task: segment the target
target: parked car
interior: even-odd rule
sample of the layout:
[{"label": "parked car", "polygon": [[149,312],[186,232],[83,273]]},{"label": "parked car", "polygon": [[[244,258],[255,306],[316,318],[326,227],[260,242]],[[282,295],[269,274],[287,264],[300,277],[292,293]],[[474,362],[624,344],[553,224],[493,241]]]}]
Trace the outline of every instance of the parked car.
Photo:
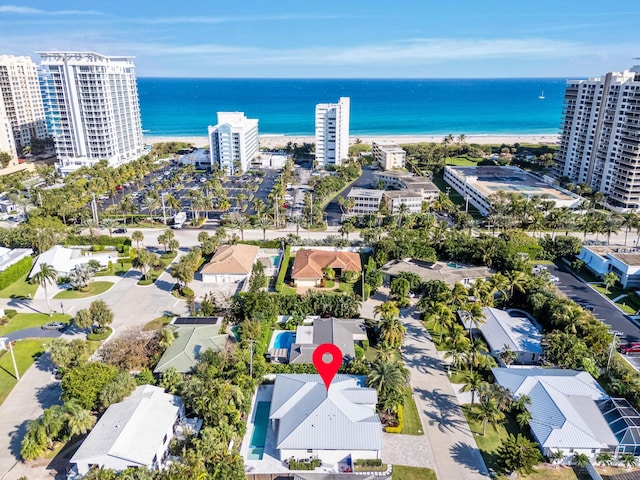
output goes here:
[{"label": "parked car", "polygon": [[44,330],[61,330],[65,328],[66,324],[62,322],[50,322],[40,327]]},{"label": "parked car", "polygon": [[619,351],[624,354],[629,354],[640,353],[640,342],[633,342],[623,345],[619,346]]},{"label": "parked car", "polygon": [[117,228],[113,230],[113,233],[120,234],[127,233],[127,229],[125,228]]}]

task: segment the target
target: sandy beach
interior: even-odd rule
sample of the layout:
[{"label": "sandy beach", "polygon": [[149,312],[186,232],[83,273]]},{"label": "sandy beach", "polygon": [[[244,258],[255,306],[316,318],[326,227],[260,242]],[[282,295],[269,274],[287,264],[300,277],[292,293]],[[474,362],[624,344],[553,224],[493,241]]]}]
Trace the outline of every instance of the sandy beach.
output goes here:
[{"label": "sandy beach", "polygon": [[[467,135],[464,140],[468,144],[508,144],[521,143],[548,144],[555,145],[558,139],[558,135],[488,135]],[[373,141],[392,141],[399,144],[411,144],[425,142],[441,143],[445,135],[394,135],[390,136],[350,136],[350,144],[356,143],[358,139],[363,143],[369,144]],[[316,139],[312,136],[260,135],[260,147],[273,148],[280,146],[284,146],[289,142],[300,144],[306,143],[313,143]],[[186,142],[198,147],[204,147],[208,145],[208,138],[204,136],[144,136],[145,143],[149,144],[161,142]]]}]

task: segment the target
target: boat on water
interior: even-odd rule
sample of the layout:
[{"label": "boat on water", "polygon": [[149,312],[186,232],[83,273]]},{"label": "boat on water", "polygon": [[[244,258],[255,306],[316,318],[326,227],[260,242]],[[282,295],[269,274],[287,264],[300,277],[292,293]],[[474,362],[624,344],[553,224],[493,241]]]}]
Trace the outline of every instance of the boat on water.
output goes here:
[{"label": "boat on water", "polygon": [[545,99],[544,90],[543,92],[542,90],[541,95],[540,95],[537,97],[541,100],[544,100]]}]

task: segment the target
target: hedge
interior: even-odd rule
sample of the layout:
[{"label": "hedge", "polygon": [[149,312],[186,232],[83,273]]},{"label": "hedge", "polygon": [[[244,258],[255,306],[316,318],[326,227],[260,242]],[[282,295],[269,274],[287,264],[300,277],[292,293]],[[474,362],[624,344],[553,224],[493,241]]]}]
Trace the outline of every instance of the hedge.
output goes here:
[{"label": "hedge", "polygon": [[100,245],[104,246],[111,245],[109,246],[131,245],[131,241],[128,237],[120,236],[112,237],[108,235],[104,235],[94,238],[87,236],[69,235],[66,239],[65,245],[69,246],[72,245]]},{"label": "hedge", "polygon": [[272,240],[263,241],[259,240],[248,240],[236,242],[239,244],[258,246],[264,248],[279,249],[281,246],[281,241],[277,239]]},{"label": "hedge", "polygon": [[378,467],[382,466],[382,460],[380,459],[356,459],[355,461],[355,465],[358,466],[363,466]]},{"label": "hedge", "polygon": [[10,319],[15,317],[17,315],[17,311],[14,309],[4,309],[5,315],[6,316]]},{"label": "hedge", "polygon": [[304,462],[293,460],[289,460],[289,470],[313,470],[316,468],[321,466],[321,461],[318,459],[313,459],[309,462]]},{"label": "hedge", "polygon": [[23,276],[27,274],[31,269],[33,265],[33,259],[31,256],[27,256],[9,267],[0,273],[0,290],[6,288],[13,283],[18,280]]},{"label": "hedge", "polygon": [[403,410],[402,406],[398,406],[398,410],[397,414],[398,418],[398,425],[395,427],[385,427],[385,431],[388,433],[401,433],[403,428]]},{"label": "hedge", "polygon": [[276,292],[281,293],[284,285],[284,281],[287,271],[289,263],[290,257],[290,245],[286,245],[285,248],[281,263],[280,264],[280,268],[276,282],[275,289]]}]

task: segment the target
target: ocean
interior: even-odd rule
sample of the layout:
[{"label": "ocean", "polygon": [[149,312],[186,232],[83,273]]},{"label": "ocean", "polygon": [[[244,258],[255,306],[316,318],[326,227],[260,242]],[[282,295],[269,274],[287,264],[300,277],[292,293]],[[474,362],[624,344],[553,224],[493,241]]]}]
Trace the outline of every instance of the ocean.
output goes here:
[{"label": "ocean", "polygon": [[139,78],[138,83],[143,129],[146,136],[207,136],[207,126],[215,124],[217,111],[242,111],[247,117],[259,119],[259,134],[313,135],[316,103],[337,102],[340,96],[351,97],[350,135],[355,136],[389,135],[504,134],[558,134],[566,79],[554,78],[514,79],[213,79]]}]

